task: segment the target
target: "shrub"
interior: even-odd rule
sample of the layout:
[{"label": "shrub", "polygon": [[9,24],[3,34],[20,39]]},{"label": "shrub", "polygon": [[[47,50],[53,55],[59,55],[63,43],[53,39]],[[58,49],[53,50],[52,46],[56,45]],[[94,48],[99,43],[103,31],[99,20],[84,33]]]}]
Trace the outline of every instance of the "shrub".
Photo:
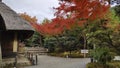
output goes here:
[{"label": "shrub", "polygon": [[83,54],[72,53],[68,55],[70,58],[83,58],[84,57]]},{"label": "shrub", "polygon": [[99,63],[88,63],[87,66],[87,68],[103,68],[103,65]]},{"label": "shrub", "polygon": [[86,68],[120,68],[120,62],[118,61],[111,61],[113,62],[108,62],[106,65],[99,63],[94,62],[96,63],[88,63]]},{"label": "shrub", "polygon": [[110,61],[111,61],[113,57],[110,52],[109,48],[105,47],[98,47],[91,52],[91,56],[96,60],[97,60],[97,62],[104,64],[105,64]]},{"label": "shrub", "polygon": [[109,62],[108,64],[110,68],[120,68],[120,61],[111,61],[113,62]]},{"label": "shrub", "polygon": [[73,51],[73,52],[70,53],[70,52],[56,53],[49,53],[48,55],[52,56],[63,57],[76,58],[83,58],[84,57],[83,54],[76,52]]}]

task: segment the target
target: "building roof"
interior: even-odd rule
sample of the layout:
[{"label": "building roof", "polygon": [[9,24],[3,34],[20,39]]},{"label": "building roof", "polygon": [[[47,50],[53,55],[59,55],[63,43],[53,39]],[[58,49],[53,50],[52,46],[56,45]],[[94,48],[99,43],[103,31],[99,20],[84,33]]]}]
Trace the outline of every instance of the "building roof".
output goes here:
[{"label": "building roof", "polygon": [[18,15],[18,14],[5,4],[4,3],[0,1],[0,31],[4,31],[2,32],[7,31],[11,31],[9,32],[13,31],[11,32],[17,32],[20,38],[21,36],[22,38],[23,39],[28,38],[33,35],[34,31],[34,30],[30,24],[30,23],[25,20]]},{"label": "building roof", "polygon": [[18,15],[18,14],[5,4],[2,2],[0,2],[0,14],[2,17],[5,24],[6,31],[7,30],[29,30],[33,31],[34,30],[30,24],[30,23],[25,20]]}]

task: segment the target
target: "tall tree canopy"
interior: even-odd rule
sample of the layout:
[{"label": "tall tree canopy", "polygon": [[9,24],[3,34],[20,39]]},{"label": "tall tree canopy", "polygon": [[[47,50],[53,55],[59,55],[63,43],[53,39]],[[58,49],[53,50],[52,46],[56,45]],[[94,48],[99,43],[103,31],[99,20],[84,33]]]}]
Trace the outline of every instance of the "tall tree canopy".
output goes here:
[{"label": "tall tree canopy", "polygon": [[55,15],[56,17],[50,21],[44,24],[32,24],[36,29],[38,31],[42,34],[47,35],[56,35],[61,34],[64,30],[69,29],[70,29],[76,25],[82,26],[87,23],[88,23],[88,21],[94,20],[100,18],[102,18],[109,8],[109,3],[108,5],[107,1],[101,0],[59,0],[59,2],[60,6],[56,8],[53,8],[56,10]]},{"label": "tall tree canopy", "polygon": [[108,1],[100,0],[60,0],[60,3],[59,1],[60,6],[58,8],[54,8],[58,11],[55,13],[56,16],[60,18],[61,17],[68,18],[68,15],[70,18],[77,19],[82,19],[80,18],[85,19],[95,19],[100,17],[103,16],[104,12],[105,13],[109,6],[107,2]]}]

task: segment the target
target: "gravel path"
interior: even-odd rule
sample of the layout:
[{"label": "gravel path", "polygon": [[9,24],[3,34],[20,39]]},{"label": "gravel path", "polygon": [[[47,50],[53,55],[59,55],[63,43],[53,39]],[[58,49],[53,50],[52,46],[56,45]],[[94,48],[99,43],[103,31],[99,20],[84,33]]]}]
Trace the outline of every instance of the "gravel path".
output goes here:
[{"label": "gravel path", "polygon": [[90,63],[90,59],[88,58],[77,58],[73,59],[69,58],[64,58],[54,57],[42,55],[38,57],[39,61],[38,59],[38,65],[36,66],[24,67],[27,68],[86,68],[85,64],[86,65],[89,61]]}]

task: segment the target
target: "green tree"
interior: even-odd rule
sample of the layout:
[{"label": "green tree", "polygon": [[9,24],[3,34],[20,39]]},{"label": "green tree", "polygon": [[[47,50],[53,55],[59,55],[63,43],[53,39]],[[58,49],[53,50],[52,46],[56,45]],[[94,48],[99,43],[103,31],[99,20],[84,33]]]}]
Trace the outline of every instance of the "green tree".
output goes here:
[{"label": "green tree", "polygon": [[117,17],[118,15],[120,18],[120,5],[115,6],[114,9]]},{"label": "green tree", "polygon": [[91,56],[99,63],[102,63],[103,65],[107,65],[105,64],[113,59],[113,56],[112,56],[108,47],[96,47],[96,49],[95,49],[91,52]]},{"label": "green tree", "polygon": [[24,40],[24,41],[27,47],[28,46],[40,46],[38,47],[43,46],[43,36],[41,35],[37,32],[35,32],[31,38]]}]

